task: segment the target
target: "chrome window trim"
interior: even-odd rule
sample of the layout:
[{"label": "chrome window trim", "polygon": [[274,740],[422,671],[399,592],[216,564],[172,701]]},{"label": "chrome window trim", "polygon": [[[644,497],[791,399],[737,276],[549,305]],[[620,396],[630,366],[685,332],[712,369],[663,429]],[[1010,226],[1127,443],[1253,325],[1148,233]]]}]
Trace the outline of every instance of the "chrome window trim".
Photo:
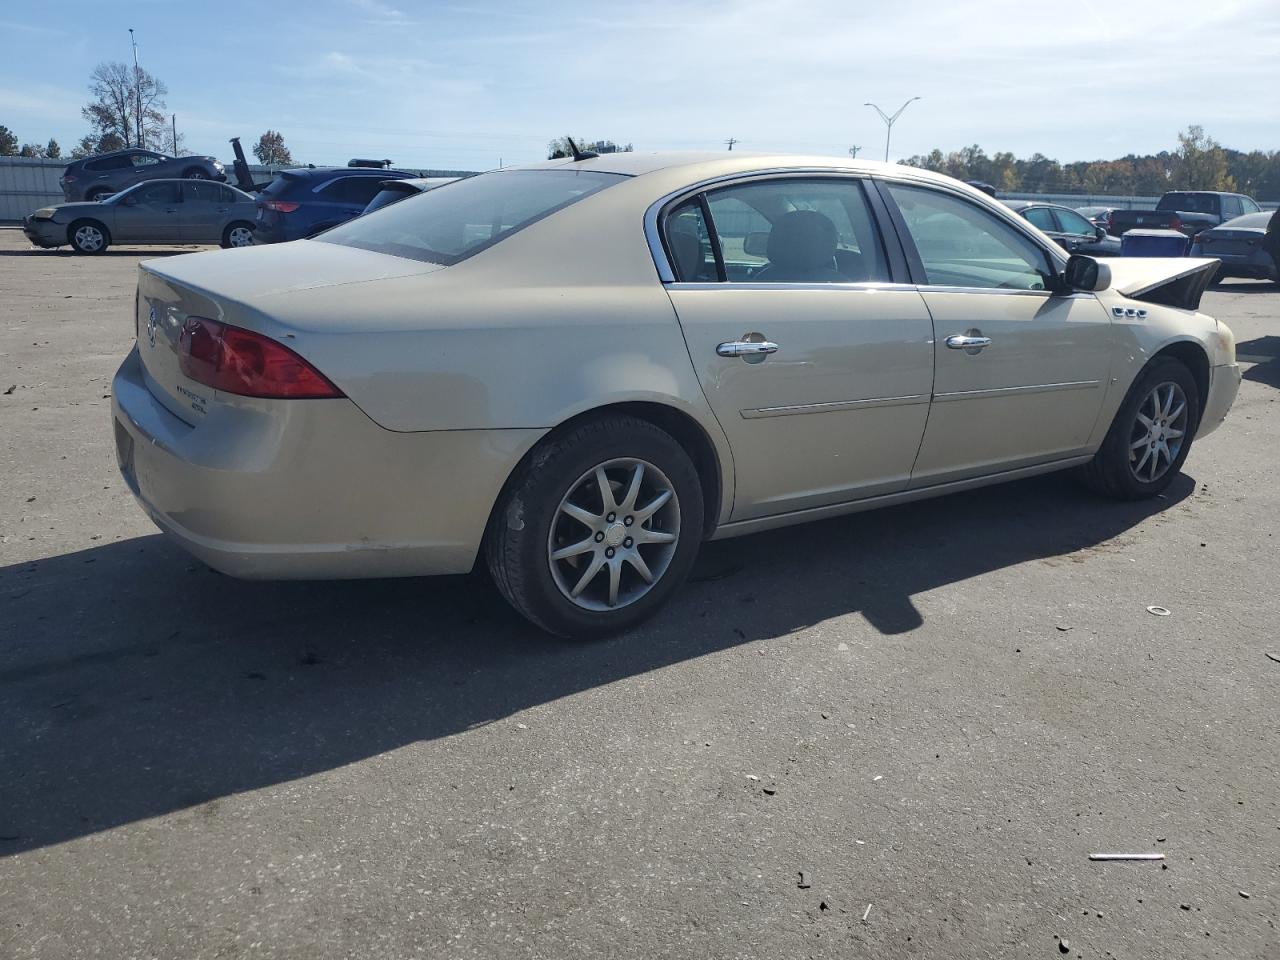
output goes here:
[{"label": "chrome window trim", "polygon": [[917,291],[916,285],[905,283],[866,281],[851,281],[824,283],[816,282],[781,283],[777,282],[695,281],[672,281],[666,285],[671,291],[730,290],[748,290],[755,291],[766,290],[789,291],[845,290],[855,292],[876,292],[882,290],[888,292]]},{"label": "chrome window trim", "polygon": [[752,419],[809,414],[930,403],[930,396],[921,394],[890,397],[826,402],[740,410],[740,414],[743,419]]},{"label": "chrome window trim", "polygon": [[[665,284],[678,283],[670,264],[661,238],[660,217],[665,208],[695,196],[710,189],[763,179],[779,179],[827,177],[834,179],[867,181],[872,175],[866,171],[849,168],[835,168],[785,167],[750,171],[724,175],[697,182],[668,193],[652,203],[647,209],[644,218],[645,235],[660,281]],[[720,289],[745,284],[726,281],[709,284]],[[784,285],[791,289],[799,285]]]}]

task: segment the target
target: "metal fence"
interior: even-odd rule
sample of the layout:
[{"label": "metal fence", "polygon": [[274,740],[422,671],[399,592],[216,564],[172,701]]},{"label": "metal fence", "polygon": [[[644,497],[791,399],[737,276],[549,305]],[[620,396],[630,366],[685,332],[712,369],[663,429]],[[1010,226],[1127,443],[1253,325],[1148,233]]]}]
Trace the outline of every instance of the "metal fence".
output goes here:
[{"label": "metal fence", "polygon": [[[41,207],[63,202],[64,196],[58,180],[69,159],[56,160],[15,157],[0,157],[0,222],[16,222]],[[249,164],[249,168],[255,183],[262,183],[269,180],[284,167]],[[415,172],[424,177],[468,175],[470,171],[420,170],[408,167],[397,167]],[[226,164],[229,181],[234,185],[231,163]],[[290,164],[292,168],[305,164]]]}]

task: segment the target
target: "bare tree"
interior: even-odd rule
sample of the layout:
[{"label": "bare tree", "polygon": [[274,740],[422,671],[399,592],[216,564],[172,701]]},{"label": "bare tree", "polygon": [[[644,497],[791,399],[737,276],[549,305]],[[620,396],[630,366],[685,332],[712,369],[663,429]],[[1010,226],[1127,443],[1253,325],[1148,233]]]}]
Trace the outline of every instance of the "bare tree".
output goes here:
[{"label": "bare tree", "polygon": [[283,136],[278,131],[268,130],[261,135],[258,142],[252,149],[259,162],[268,166],[292,164],[293,159],[289,150],[284,142]]},{"label": "bare tree", "polygon": [[168,138],[168,118],[165,114],[167,86],[143,68],[135,69],[115,61],[99,64],[91,74],[89,88],[94,99],[82,108],[82,117],[91,124],[94,137],[100,140],[112,133],[125,147],[137,146],[146,142],[161,144]]}]

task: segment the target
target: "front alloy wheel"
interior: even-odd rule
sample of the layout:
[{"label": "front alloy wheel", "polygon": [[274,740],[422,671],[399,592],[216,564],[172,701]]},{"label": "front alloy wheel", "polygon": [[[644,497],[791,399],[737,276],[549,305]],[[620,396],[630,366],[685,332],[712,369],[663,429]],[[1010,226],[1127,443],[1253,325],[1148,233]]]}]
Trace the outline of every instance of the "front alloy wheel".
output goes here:
[{"label": "front alloy wheel", "polygon": [[1182,388],[1178,383],[1170,381],[1158,385],[1148,393],[1139,406],[1131,430],[1129,448],[1129,464],[1134,478],[1143,483],[1152,483],[1164,476],[1178,459],[1186,435],[1188,419],[1188,403]]},{"label": "front alloy wheel", "polygon": [[673,558],[680,531],[680,502],[671,483],[657,467],[640,459],[622,458],[602,463],[578,477],[560,502],[549,534],[547,553],[553,579],[564,597],[585,610],[606,611],[629,605],[646,595],[665,573]]},{"label": "front alloy wheel", "polygon": [[233,248],[251,246],[253,245],[253,232],[249,227],[243,226],[235,226],[228,232],[227,245]]}]

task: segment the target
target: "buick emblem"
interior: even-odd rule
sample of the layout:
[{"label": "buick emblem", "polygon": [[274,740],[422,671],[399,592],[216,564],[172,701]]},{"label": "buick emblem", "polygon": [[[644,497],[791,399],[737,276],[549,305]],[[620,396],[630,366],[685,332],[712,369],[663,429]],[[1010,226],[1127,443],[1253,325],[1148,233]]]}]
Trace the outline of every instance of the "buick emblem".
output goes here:
[{"label": "buick emblem", "polygon": [[147,334],[150,346],[154,348],[156,343],[157,313],[153,306],[150,310],[147,322]]}]

